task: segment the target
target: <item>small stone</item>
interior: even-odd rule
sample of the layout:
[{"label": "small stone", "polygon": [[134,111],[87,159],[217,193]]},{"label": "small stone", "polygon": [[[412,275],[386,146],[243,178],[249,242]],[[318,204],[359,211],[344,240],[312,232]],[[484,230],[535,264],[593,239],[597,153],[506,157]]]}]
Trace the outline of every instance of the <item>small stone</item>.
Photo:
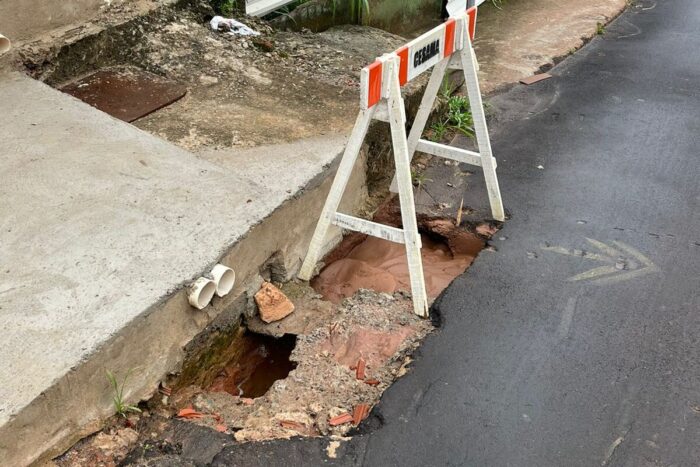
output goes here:
[{"label": "small stone", "polygon": [[268,282],[263,282],[261,288],[255,295],[255,301],[258,307],[261,320],[267,323],[269,323],[283,319],[294,311],[294,304],[275,286]]}]

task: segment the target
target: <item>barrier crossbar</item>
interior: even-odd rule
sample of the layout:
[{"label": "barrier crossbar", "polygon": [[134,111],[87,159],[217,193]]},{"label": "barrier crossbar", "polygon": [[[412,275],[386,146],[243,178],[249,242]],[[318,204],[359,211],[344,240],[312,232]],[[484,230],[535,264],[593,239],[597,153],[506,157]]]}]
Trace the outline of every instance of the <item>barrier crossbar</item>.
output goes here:
[{"label": "barrier crossbar", "polygon": [[[476,23],[477,7],[471,7],[459,16],[450,18],[444,23],[410,42],[392,53],[384,55],[361,71],[360,110],[298,276],[304,280],[310,280],[318,262],[327,232],[331,225],[404,244],[406,249],[414,310],[419,316],[428,317],[428,304],[421,255],[421,240],[418,230],[411,175],[410,162],[416,151],[481,167],[483,171],[493,218],[503,222],[505,216],[496,174],[496,161],[492,154],[477,74],[478,67],[472,46]],[[372,120],[389,122],[396,170],[391,191],[398,192],[402,219],[402,229],[388,226],[337,212],[343,194]],[[474,123],[478,152],[471,151],[421,139],[447,69],[458,69],[463,71]],[[430,69],[432,73],[410,132],[406,135],[406,112],[401,87]]]}]

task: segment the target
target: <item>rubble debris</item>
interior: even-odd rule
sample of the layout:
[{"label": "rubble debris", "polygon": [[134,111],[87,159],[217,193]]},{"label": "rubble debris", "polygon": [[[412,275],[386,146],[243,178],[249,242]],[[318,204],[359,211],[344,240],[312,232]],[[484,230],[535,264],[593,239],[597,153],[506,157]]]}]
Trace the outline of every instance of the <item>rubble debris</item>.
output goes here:
[{"label": "rubble debris", "polygon": [[365,374],[366,364],[365,359],[361,357],[358,361],[357,363],[356,370],[356,378],[359,380],[364,380],[365,378]]},{"label": "rubble debris", "polygon": [[261,320],[267,323],[281,320],[293,312],[295,308],[293,303],[288,299],[284,293],[272,284],[268,282],[264,282],[259,290],[255,295],[255,300],[258,307]]},{"label": "rubble debris", "polygon": [[350,422],[353,421],[353,416],[346,412],[340,415],[334,417],[329,420],[329,425],[334,427],[337,426],[345,424]]},{"label": "rubble debris", "polygon": [[353,424],[357,426],[362,421],[369,415],[370,407],[367,403],[358,404],[354,409],[352,417],[353,419]]},{"label": "rubble debris", "polygon": [[178,418],[193,419],[203,418],[204,414],[201,413],[196,411],[190,407],[191,408],[185,408],[180,410],[177,415]]},{"label": "rubble debris", "polygon": [[[256,441],[301,435],[306,436],[330,435],[343,436],[351,429],[353,420],[362,420],[389,384],[406,370],[402,370],[409,355],[432,328],[431,323],[412,314],[412,301],[403,293],[391,295],[362,290],[340,304],[333,306],[333,312],[296,336],[296,344],[289,358],[296,366],[285,379],[277,379],[264,394],[252,400],[227,392],[214,392],[210,389],[198,387],[195,391],[187,387],[177,390],[169,403],[173,407],[190,407],[201,413],[220,414],[220,421],[208,416],[187,421],[216,429],[216,425],[226,425],[238,442]],[[295,316],[300,319],[306,314],[317,312],[313,302],[325,303],[311,287],[300,283],[296,292],[290,294],[297,306]],[[357,380],[358,368],[362,377],[370,368],[373,381]]]}]

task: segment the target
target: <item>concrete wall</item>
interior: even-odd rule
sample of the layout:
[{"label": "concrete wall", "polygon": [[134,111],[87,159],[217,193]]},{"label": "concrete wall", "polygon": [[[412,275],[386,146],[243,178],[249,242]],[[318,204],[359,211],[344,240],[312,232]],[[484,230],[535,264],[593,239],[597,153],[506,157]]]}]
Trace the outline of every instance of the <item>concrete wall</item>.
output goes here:
[{"label": "concrete wall", "polygon": [[[220,262],[235,269],[237,277],[235,289],[224,298],[217,298],[204,310],[198,311],[189,306],[185,288],[159,303],[124,328],[85,362],[74,368],[8,423],[0,428],[0,466],[19,466],[46,461],[60,454],[80,439],[100,429],[105,421],[114,412],[110,389],[104,374],[106,368],[121,376],[134,367],[139,370],[131,376],[124,397],[130,402],[149,399],[157,389],[157,383],[179,368],[185,357],[185,347],[222,313],[233,319],[246,311],[261,281],[259,268],[273,255],[280,254],[289,278],[293,277],[299,269],[318,217],[307,214],[320,212],[325,201],[340,155],[333,165],[322,172],[294,197],[277,208],[269,217],[253,228],[223,256]],[[354,214],[366,201],[365,167],[366,155],[363,153],[350,181],[340,209]],[[326,252],[342,239],[341,231],[334,227],[327,238]]]},{"label": "concrete wall", "polygon": [[21,42],[36,38],[52,30],[76,23],[87,21],[93,18],[106,4],[105,0],[60,0],[56,1],[38,0],[0,0],[0,32],[14,41]]}]

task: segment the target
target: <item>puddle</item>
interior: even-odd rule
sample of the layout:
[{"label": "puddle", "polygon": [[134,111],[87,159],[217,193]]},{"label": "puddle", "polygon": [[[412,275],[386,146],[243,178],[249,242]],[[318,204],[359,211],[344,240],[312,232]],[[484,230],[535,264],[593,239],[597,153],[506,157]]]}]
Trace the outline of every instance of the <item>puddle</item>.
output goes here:
[{"label": "puddle", "polygon": [[246,332],[239,337],[237,344],[239,349],[236,354],[217,375],[208,389],[213,392],[226,392],[235,396],[251,398],[256,398],[264,395],[275,381],[286,378],[291,371],[296,368],[297,364],[290,360],[290,356],[296,345],[296,336],[288,334],[278,338]]},{"label": "puddle", "polygon": [[[360,289],[368,289],[380,292],[393,293],[399,291],[410,291],[410,281],[404,245],[373,237],[367,237],[350,249],[342,243],[336,251],[349,250],[348,254],[340,256],[331,254],[332,260],[311,283],[312,287],[326,299],[338,304],[343,299],[351,296]],[[485,246],[485,241],[475,234],[457,228],[448,220],[433,220],[425,223],[427,233],[421,234],[423,247],[421,251],[427,292],[430,298],[435,298],[459,275],[463,273],[472,263],[478,254]],[[348,242],[357,242],[356,238],[350,238]]]}]

